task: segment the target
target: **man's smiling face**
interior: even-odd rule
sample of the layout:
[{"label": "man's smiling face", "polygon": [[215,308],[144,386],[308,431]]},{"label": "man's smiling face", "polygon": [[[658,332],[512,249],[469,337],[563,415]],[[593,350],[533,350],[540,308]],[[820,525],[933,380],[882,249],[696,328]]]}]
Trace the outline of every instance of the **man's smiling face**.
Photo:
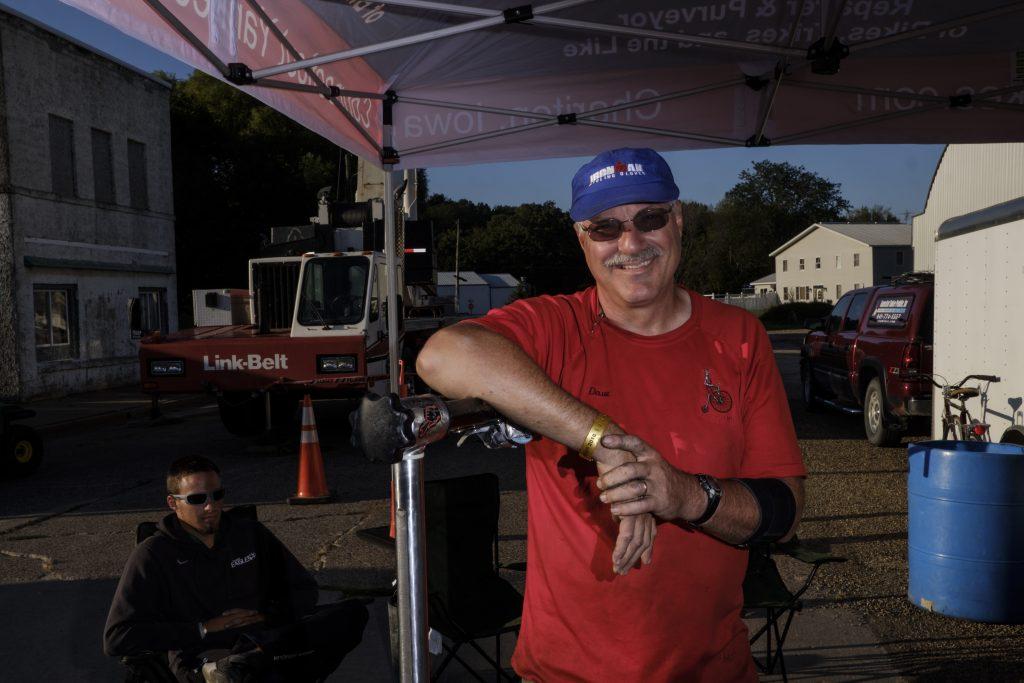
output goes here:
[{"label": "man's smiling face", "polygon": [[675,286],[675,274],[681,258],[681,242],[682,226],[681,207],[677,201],[670,204],[630,204],[618,206],[602,212],[584,225],[606,218],[615,218],[621,221],[633,219],[636,214],[646,208],[671,206],[672,210],[664,227],[650,232],[642,232],[636,229],[632,222],[626,223],[618,239],[602,242],[592,240],[583,229],[578,236],[589,269],[594,277],[599,291],[606,300],[617,305],[632,308],[642,307],[655,301]]}]

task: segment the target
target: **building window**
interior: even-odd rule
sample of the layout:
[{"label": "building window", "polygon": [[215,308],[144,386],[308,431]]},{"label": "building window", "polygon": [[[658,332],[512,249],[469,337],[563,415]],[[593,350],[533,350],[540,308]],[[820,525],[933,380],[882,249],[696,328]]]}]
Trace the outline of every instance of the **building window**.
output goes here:
[{"label": "building window", "polygon": [[67,119],[51,114],[49,118],[50,156],[52,191],[56,194],[63,197],[76,197],[76,191],[73,122]]},{"label": "building window", "polygon": [[838,300],[841,296],[842,292],[840,283],[839,285],[838,283],[836,286],[836,299]]},{"label": "building window", "polygon": [[820,269],[821,267],[821,258],[819,257],[815,257],[815,269]]},{"label": "building window", "polygon": [[787,273],[788,269],[788,261],[787,259],[783,259],[782,264],[782,271]]},{"label": "building window", "polygon": [[166,289],[162,288],[139,288],[140,323],[143,333],[159,331],[166,334],[168,330],[167,320]]},{"label": "building window", "polygon": [[111,204],[115,203],[115,194],[111,142],[111,133],[93,128],[91,132],[93,173],[94,183],[94,197],[96,202]]},{"label": "building window", "polygon": [[788,287],[784,287],[783,290],[783,301],[788,301],[789,299],[789,291]]},{"label": "building window", "polygon": [[149,208],[148,197],[148,186],[146,162],[146,144],[129,139],[128,147],[130,207],[134,209],[144,210]]},{"label": "building window", "polygon": [[901,250],[897,250],[895,254],[895,259],[896,265],[903,265],[904,261],[904,252]]},{"label": "building window", "polygon": [[863,287],[862,283],[855,283],[853,287],[855,288],[853,289],[859,289]]},{"label": "building window", "polygon": [[77,287],[73,285],[35,285],[34,290],[34,320],[36,355],[41,362],[78,357],[77,300]]},{"label": "building window", "polygon": [[860,254],[858,253],[854,253],[853,256],[853,266],[857,268],[860,264]]},{"label": "building window", "polygon": [[804,270],[805,266],[804,259],[800,258],[799,261],[798,266],[799,270]]},{"label": "building window", "polygon": [[836,254],[835,259],[835,268],[837,269],[841,269],[841,256]]}]

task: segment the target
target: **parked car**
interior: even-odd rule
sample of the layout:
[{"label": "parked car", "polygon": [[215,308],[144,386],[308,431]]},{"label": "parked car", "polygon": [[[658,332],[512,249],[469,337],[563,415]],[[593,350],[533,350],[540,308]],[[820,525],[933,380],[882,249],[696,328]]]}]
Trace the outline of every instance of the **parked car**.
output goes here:
[{"label": "parked car", "polygon": [[807,322],[811,331],[805,337],[801,351],[802,396],[806,407],[811,410],[826,405],[851,413],[863,414],[865,433],[871,443],[879,446],[896,444],[912,418],[930,416],[932,401],[932,383],[917,373],[930,373],[932,369],[934,286],[931,274],[908,274],[894,279],[892,284],[854,290],[843,295],[826,318]]}]

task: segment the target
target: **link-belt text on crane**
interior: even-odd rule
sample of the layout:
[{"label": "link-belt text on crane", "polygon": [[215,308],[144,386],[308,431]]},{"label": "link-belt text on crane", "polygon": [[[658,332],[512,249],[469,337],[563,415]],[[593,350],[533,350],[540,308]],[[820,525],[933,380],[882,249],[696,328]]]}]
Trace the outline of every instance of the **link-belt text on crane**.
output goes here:
[{"label": "link-belt text on crane", "polygon": [[271,356],[263,356],[259,354],[247,354],[239,356],[234,354],[228,357],[214,356],[212,361],[208,355],[203,355],[203,371],[261,370],[277,370],[288,369],[288,357],[284,354],[276,353]]}]

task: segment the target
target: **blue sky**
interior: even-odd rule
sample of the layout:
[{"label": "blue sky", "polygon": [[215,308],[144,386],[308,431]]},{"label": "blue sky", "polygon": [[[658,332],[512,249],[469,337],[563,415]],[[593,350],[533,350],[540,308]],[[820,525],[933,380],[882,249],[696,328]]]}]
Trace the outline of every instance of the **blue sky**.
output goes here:
[{"label": "blue sky", "polygon": [[[860,145],[856,146],[797,146],[762,149],[721,149],[670,153],[666,154],[684,198],[715,204],[737,181],[739,172],[757,160],[785,161],[799,165],[841,184],[843,194],[854,206],[879,204],[890,208],[898,215],[918,213],[923,209],[931,179],[942,150],[940,145]],[[570,201],[569,184],[572,174],[586,159],[557,159],[553,160],[428,169],[431,192],[493,204],[514,204],[552,200],[565,209]],[[147,71],[159,69],[186,77],[191,71],[189,67],[55,0],[0,0],[0,5],[10,7],[99,50]]]}]

